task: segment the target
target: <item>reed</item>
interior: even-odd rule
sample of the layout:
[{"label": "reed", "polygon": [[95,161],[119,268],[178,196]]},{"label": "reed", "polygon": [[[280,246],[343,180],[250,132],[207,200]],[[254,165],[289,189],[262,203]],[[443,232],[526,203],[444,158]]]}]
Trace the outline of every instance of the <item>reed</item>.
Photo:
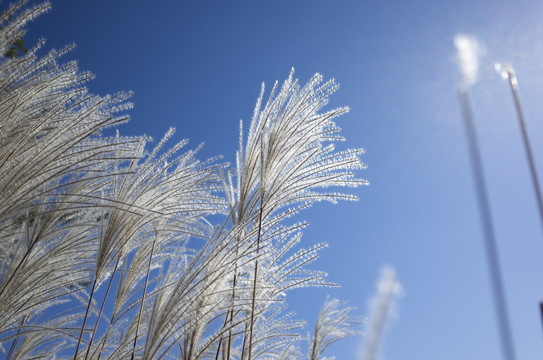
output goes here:
[{"label": "reed", "polygon": [[[357,200],[354,195],[328,190],[368,184],[355,175],[365,167],[360,160],[363,149],[335,150],[334,143],[343,140],[334,119],[348,111],[347,107],[323,111],[337,85],[318,74],[303,86],[291,75],[280,87],[277,82],[265,102],[263,86],[247,135],[240,129],[240,147],[233,168],[215,158],[200,162],[197,150],[186,150],[187,140],[168,145],[175,132],[171,128],[152,150],[146,137],[101,136],[102,130],[127,122],[130,92],[103,97],[89,94],[83,84],[93,76],[79,71],[75,62],[59,65],[59,60],[70,48],[38,56],[38,46],[18,56],[0,56],[0,266],[0,350],[10,359],[48,358],[69,359],[284,359],[317,358],[301,348],[303,322],[286,310],[286,294],[292,289],[310,286],[329,286],[324,273],[308,269],[326,243],[300,249],[302,229],[308,224],[291,218],[317,201]],[[50,9],[48,4],[27,7],[22,0],[0,15],[0,54],[5,54],[20,37],[28,20]],[[324,304],[327,326],[316,331],[324,349],[329,339],[355,323],[336,300]],[[340,321],[331,319],[335,313],[342,314]],[[352,335],[346,329],[341,337]]]}]

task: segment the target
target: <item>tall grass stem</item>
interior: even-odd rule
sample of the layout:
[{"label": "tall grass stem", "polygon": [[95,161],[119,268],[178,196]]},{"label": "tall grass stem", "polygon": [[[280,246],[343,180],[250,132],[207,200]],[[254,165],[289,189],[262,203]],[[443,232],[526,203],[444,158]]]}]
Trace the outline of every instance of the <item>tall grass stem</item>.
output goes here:
[{"label": "tall grass stem", "polygon": [[459,97],[460,103],[465,129],[469,151],[472,171],[475,185],[482,227],[487,260],[496,312],[504,360],[515,360],[515,355],[505,297],[500,264],[499,262],[496,243],[490,211],[489,203],[486,186],[473,118],[470,101],[468,87],[460,88]]},{"label": "tall grass stem", "polygon": [[540,224],[543,232],[543,201],[533,155],[524,118],[524,116],[520,101],[518,81],[514,70],[510,64],[506,63],[505,65],[505,69],[513,98],[517,116],[521,130],[523,141],[530,170],[531,177],[536,197],[540,219]]}]

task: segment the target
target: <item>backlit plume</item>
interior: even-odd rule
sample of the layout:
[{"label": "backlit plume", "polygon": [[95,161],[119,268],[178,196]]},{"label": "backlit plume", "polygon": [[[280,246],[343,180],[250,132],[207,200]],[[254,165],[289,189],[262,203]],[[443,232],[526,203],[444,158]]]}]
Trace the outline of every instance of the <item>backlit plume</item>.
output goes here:
[{"label": "backlit plume", "polygon": [[476,81],[478,68],[479,64],[478,60],[481,54],[482,48],[475,37],[460,34],[455,37],[454,42],[457,49],[459,66],[462,74],[462,86],[467,88],[473,85]]}]

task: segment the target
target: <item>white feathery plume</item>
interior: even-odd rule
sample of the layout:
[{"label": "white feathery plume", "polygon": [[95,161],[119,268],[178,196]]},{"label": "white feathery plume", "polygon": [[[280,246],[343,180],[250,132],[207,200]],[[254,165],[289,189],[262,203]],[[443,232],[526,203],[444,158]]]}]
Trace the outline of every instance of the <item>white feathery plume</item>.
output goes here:
[{"label": "white feathery plume", "polygon": [[362,353],[360,357],[361,360],[373,360],[377,358],[381,341],[382,335],[391,311],[395,305],[395,299],[402,295],[402,288],[400,283],[397,278],[394,268],[389,266],[384,266],[381,271],[381,275],[377,284],[377,292],[370,302],[370,308],[371,310],[365,339],[363,346]]},{"label": "white feathery plume", "polygon": [[479,57],[483,54],[482,47],[475,37],[461,34],[455,36],[454,41],[457,52],[459,65],[462,75],[462,87],[467,89],[475,83],[477,79],[477,75],[479,64]]},{"label": "white feathery plume", "polygon": [[494,64],[494,67],[497,73],[505,80],[509,80],[510,84],[513,89],[513,91],[518,91],[518,82],[514,68],[512,67],[510,63],[507,62],[499,63],[498,62]]},{"label": "white feathery plume", "polygon": [[[5,52],[24,32],[23,23],[49,8],[49,4],[40,5],[18,15],[26,1],[22,0],[0,15],[0,216],[0,350],[9,360],[57,356],[90,359],[220,358],[251,359],[251,350],[255,358],[278,359],[301,358],[299,346],[301,322],[285,311],[285,293],[290,289],[308,286],[329,286],[323,272],[308,269],[326,243],[296,251],[306,222],[285,223],[292,216],[317,201],[357,200],[356,196],[329,190],[368,184],[355,174],[366,166],[359,159],[364,149],[335,150],[334,143],[343,140],[333,119],[348,111],[347,107],[323,111],[337,85],[334,80],[324,82],[318,73],[303,87],[290,75],[281,87],[278,82],[265,102],[263,86],[245,140],[240,122],[240,147],[236,160],[236,171],[231,173],[213,159],[203,162],[196,160],[197,150],[181,152],[186,140],[165,149],[165,142],[174,135],[172,128],[151,152],[146,150],[147,137],[103,137],[101,130],[128,121],[127,115],[115,115],[131,107],[126,93],[103,97],[93,96],[81,85],[93,76],[79,71],[74,61],[62,66],[57,60],[72,47],[39,58],[37,51],[39,45],[21,57],[6,58]],[[321,313],[316,349],[324,349],[329,343],[352,334],[350,308],[342,308],[337,300],[330,300]],[[225,212],[225,202],[217,192],[223,172],[228,172],[223,184],[230,217],[214,229],[204,217]],[[193,238],[205,238],[197,250],[188,246]]]},{"label": "white feathery plume", "polygon": [[310,349],[309,360],[332,360],[336,358],[328,358],[322,356],[328,346],[337,341],[341,340],[359,333],[356,328],[361,322],[349,313],[356,308],[344,305],[347,303],[327,297],[323,306],[320,311],[315,328],[314,335],[310,342]]}]

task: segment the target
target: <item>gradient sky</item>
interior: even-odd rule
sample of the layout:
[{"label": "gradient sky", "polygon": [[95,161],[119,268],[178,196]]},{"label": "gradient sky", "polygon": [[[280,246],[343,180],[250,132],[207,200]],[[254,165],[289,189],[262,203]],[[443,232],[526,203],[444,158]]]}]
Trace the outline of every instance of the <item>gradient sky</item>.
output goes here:
[{"label": "gradient sky", "polygon": [[[364,317],[382,265],[394,266],[405,292],[386,334],[381,359],[396,360],[501,359],[500,348],[473,182],[457,97],[458,74],[453,39],[459,33],[475,35],[485,47],[478,81],[472,88],[473,107],[489,193],[517,359],[543,359],[543,332],[537,303],[543,299],[543,237],[519,129],[507,84],[493,71],[494,62],[508,60],[516,69],[530,138],[539,174],[543,180],[543,2],[535,0],[469,1],[323,1],[317,0],[265,1],[200,1],[56,0],[51,11],[30,24],[24,41],[29,48],[41,37],[48,39],[44,51],[74,43],[78,45],[64,60],[78,60],[81,69],[91,71],[97,78],[87,85],[93,93],[103,95],[121,90],[135,90],[131,122],[119,128],[123,135],[147,134],[159,139],[171,126],[177,129],[176,139],[191,138],[190,147],[205,143],[200,155],[202,159],[221,154],[231,162],[236,151],[239,119],[249,121],[263,80],[269,87],[287,77],[292,66],[303,83],[316,71],[336,79],[342,85],[329,106],[351,106],[351,112],[337,120],[348,140],[341,147],[364,147],[368,153],[362,158],[369,168],[359,174],[372,185],[355,190],[361,201],[336,205],[317,204],[300,217],[313,223],[304,234],[305,245],[325,241],[331,243],[313,267],[329,272],[329,280],[343,285],[338,289],[302,289],[289,293],[289,306],[312,326],[327,293],[358,307],[357,314]],[[331,347],[328,353],[340,359],[355,359],[362,338],[354,338]]]}]

